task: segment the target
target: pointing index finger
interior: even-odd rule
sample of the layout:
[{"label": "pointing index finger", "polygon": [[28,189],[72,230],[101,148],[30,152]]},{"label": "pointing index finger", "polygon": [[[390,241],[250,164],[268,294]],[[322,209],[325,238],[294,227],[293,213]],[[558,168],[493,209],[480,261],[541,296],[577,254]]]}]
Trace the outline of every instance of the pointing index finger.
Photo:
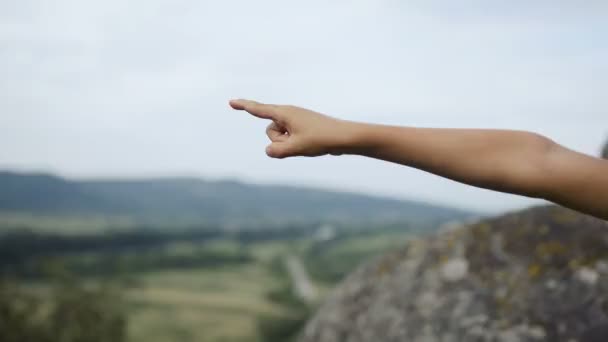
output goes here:
[{"label": "pointing index finger", "polygon": [[244,110],[253,115],[260,118],[267,119],[275,119],[276,115],[275,106],[261,103],[255,101],[242,99],[230,100],[230,105],[233,109],[240,110]]}]

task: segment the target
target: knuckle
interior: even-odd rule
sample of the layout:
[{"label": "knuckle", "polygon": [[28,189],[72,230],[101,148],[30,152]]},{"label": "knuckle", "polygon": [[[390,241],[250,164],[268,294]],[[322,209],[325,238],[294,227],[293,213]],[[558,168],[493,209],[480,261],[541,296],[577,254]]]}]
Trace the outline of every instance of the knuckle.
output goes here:
[{"label": "knuckle", "polygon": [[276,107],[275,107],[271,105],[264,105],[264,110],[270,114],[276,114],[277,112],[277,111]]}]

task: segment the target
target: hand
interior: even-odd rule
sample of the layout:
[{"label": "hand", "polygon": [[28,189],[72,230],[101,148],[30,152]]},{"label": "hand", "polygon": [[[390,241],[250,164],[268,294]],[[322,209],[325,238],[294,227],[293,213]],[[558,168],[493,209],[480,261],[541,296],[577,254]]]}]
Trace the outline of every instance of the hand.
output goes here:
[{"label": "hand", "polygon": [[267,128],[266,132],[272,143],[266,148],[267,156],[274,158],[283,158],[295,156],[319,156],[328,154],[339,155],[348,144],[349,129],[350,123],[299,107],[284,105],[263,104],[253,101],[240,99],[230,101],[230,106],[237,110],[244,110],[259,118],[273,120]]}]

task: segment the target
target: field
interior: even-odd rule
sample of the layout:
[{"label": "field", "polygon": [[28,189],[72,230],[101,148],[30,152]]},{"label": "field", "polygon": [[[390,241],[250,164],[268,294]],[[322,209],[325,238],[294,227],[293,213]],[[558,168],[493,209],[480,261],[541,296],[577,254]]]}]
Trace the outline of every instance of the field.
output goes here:
[{"label": "field", "polygon": [[[129,284],[122,288],[120,295],[125,307],[126,329],[126,341],[133,342],[195,341],[212,342],[233,342],[248,341],[259,342],[288,341],[296,335],[324,297],[338,281],[363,261],[386,250],[403,244],[413,232],[380,229],[376,231],[348,231],[320,240],[313,235],[275,238],[257,238],[247,241],[226,237],[202,242],[170,241],[154,248],[136,249],[127,252],[79,253],[62,256],[63,264],[87,275],[76,276],[84,282],[95,283],[102,279]],[[308,282],[318,296],[313,299],[301,297],[296,290],[296,280],[286,265],[287,257],[297,260],[303,267]],[[44,282],[35,287],[38,296],[45,297],[50,293]],[[120,272],[108,273],[109,265],[120,263]],[[97,275],[86,269],[92,269],[103,273]],[[108,263],[106,258],[111,258],[114,262]],[[210,257],[215,261],[208,263]]]},{"label": "field", "polygon": [[[128,334],[131,341],[252,341],[257,337],[256,318],[262,315],[274,315],[287,314],[284,309],[266,299],[266,293],[278,284],[276,277],[265,265],[272,258],[278,255],[282,245],[262,244],[254,248],[258,254],[255,262],[244,265],[230,266],[213,269],[191,270],[170,270],[146,273],[136,277],[141,287],[129,291],[128,300],[133,306],[130,314]],[[225,248],[236,248],[229,243],[224,242]],[[209,248],[218,248],[217,243]]]},{"label": "field", "polygon": [[[211,270],[167,271],[150,273],[140,277],[143,286],[142,290],[132,290],[128,299],[137,305],[130,318],[129,339],[134,342],[141,341],[243,341],[261,341],[257,327],[259,317],[272,316],[287,316],[291,314],[290,309],[269,299],[267,294],[272,290],[278,288],[284,280],[272,270],[272,261],[288,253],[300,253],[311,245],[311,241],[304,240],[288,244],[283,242],[273,243],[263,243],[252,246],[252,252],[256,257],[256,262],[242,266],[234,266]],[[407,237],[399,234],[379,234],[375,235],[349,238],[335,244],[323,254],[322,262],[338,264],[331,269],[345,273],[364,259],[388,249],[402,244]],[[321,294],[326,293],[332,283],[326,281],[316,280],[315,285]]]},{"label": "field", "polygon": [[169,271],[150,274],[144,277],[142,290],[132,290],[128,297],[135,307],[130,317],[129,332],[129,339],[133,341],[217,341],[246,341],[256,334],[256,317],[265,314],[281,314],[281,308],[265,300],[266,289],[274,285],[273,278],[262,268],[255,265],[219,271]]}]

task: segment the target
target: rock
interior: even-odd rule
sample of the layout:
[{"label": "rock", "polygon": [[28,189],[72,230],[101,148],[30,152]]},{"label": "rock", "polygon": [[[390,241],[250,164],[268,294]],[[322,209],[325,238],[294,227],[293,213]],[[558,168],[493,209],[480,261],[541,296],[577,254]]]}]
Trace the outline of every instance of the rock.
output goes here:
[{"label": "rock", "polygon": [[541,327],[537,326],[533,327],[529,327],[528,330],[528,335],[534,339],[535,340],[543,340],[546,338],[546,334],[545,330]]},{"label": "rock", "polygon": [[557,206],[544,206],[489,219],[454,230],[444,230],[434,235],[414,240],[401,248],[369,262],[358,269],[336,288],[302,332],[299,342],[437,341],[442,342],[474,341],[487,342],[586,341],[607,341],[608,331],[608,223]]},{"label": "rock", "polygon": [[558,288],[559,284],[559,282],[554,279],[550,279],[546,281],[545,285],[548,290],[555,290]]},{"label": "rock", "polygon": [[584,332],[579,342],[606,342],[608,334],[608,323],[597,325],[590,328]]},{"label": "rock", "polygon": [[599,276],[598,272],[593,269],[587,267],[583,267],[577,271],[577,278],[582,282],[588,285],[592,286],[596,284],[599,277]]},{"label": "rock", "polygon": [[498,341],[501,342],[521,342],[522,340],[516,330],[507,330],[502,332],[498,335]]},{"label": "rock", "polygon": [[603,149],[602,153],[602,157],[605,159],[608,159],[608,142],[607,142]]},{"label": "rock", "polygon": [[441,269],[441,274],[443,279],[449,282],[455,282],[461,280],[465,278],[468,272],[468,263],[465,259],[461,258],[456,258],[450,260],[443,265]]}]

